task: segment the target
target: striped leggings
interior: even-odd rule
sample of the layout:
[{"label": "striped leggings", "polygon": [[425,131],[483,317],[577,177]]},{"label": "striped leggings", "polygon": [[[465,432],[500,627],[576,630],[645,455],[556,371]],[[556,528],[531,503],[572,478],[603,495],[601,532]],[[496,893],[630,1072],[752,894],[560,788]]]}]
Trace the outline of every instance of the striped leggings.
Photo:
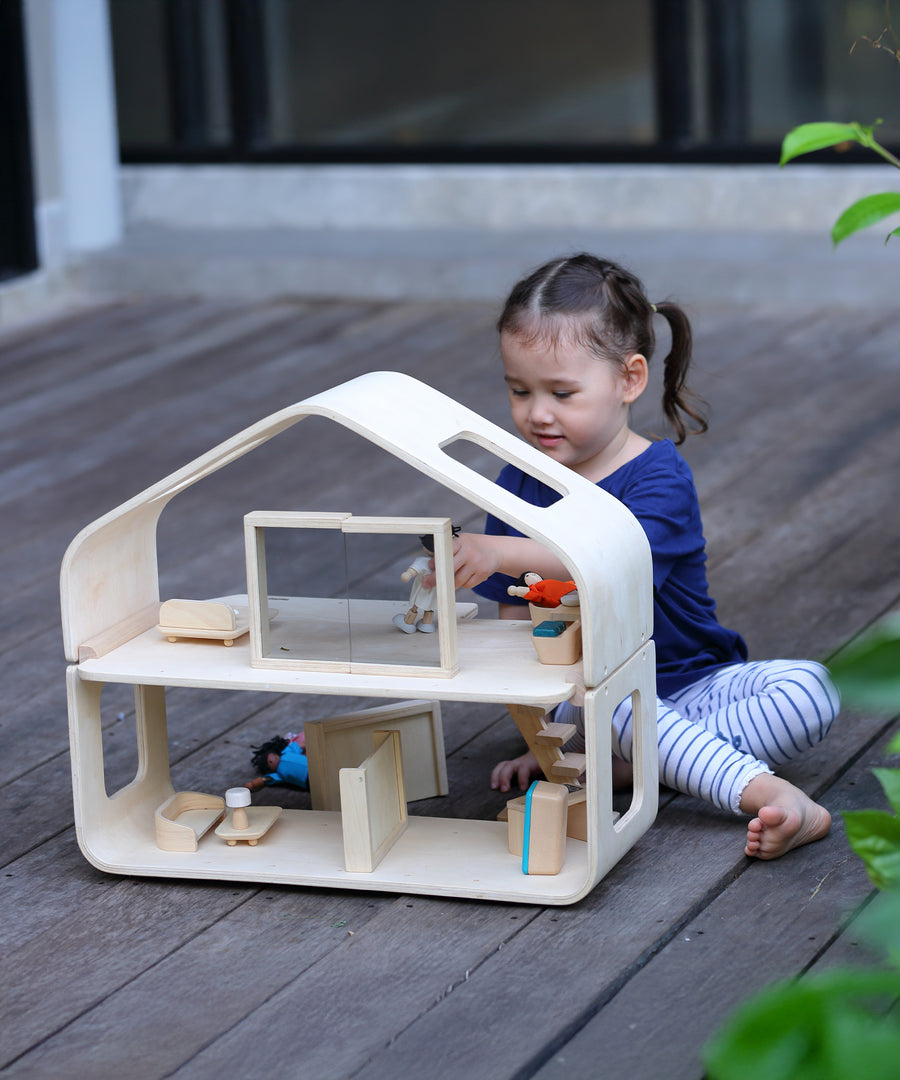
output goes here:
[{"label": "striped leggings", "polygon": [[[809,661],[773,660],[732,665],[703,678],[666,700],[657,699],[659,774],[661,784],[739,814],[743,788],[754,777],[795,758],[825,737],[840,707],[839,696],[823,666]],[[632,761],[632,733],[631,696],[618,705],[612,716],[612,745],[614,755],[626,761]],[[554,715],[558,722],[576,724],[577,733],[566,749],[584,750],[583,710],[564,701]]]}]

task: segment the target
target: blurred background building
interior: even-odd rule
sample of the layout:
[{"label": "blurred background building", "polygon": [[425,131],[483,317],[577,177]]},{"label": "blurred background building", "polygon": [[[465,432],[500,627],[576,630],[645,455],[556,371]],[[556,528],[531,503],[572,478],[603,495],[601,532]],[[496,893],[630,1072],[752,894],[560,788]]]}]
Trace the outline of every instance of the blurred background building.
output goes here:
[{"label": "blurred background building", "polygon": [[[487,257],[512,236],[545,232],[566,243],[603,230],[679,234],[768,230],[812,235],[826,230],[843,204],[880,187],[870,159],[851,150],[778,171],[780,139],[793,125],[812,120],[885,120],[880,139],[900,147],[900,72],[884,0],[350,0],[4,0],[0,4],[0,316],[115,277],[149,287],[148,263],[170,252],[186,274],[189,253],[200,263],[275,253],[321,267],[300,291],[338,289],[322,269],[335,254],[354,255],[349,233],[370,235],[365,280],[373,283],[374,244],[383,256],[409,251],[413,229],[449,256]],[[382,292],[404,290],[384,274]]]}]

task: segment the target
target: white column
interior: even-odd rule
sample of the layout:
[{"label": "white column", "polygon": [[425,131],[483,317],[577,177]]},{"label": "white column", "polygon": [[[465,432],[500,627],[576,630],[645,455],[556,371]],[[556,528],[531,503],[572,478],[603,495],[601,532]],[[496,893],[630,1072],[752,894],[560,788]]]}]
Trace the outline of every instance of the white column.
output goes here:
[{"label": "white column", "polygon": [[52,0],[52,26],[55,74],[61,192],[64,207],[66,240],[70,251],[88,251],[112,245],[120,240],[122,233],[122,214],[119,184],[118,143],[109,15],[106,0]]}]

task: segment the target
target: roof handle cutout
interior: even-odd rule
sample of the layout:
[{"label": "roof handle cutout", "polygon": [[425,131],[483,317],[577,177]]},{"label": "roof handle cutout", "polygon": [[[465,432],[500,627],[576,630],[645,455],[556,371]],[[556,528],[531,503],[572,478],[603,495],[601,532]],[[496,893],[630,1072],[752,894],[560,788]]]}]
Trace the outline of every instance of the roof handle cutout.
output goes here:
[{"label": "roof handle cutout", "polygon": [[528,474],[535,477],[563,498],[569,495],[569,490],[555,479],[551,479],[543,470],[535,469],[513,453],[501,454],[497,446],[475,433],[463,432],[448,442],[441,444],[440,448],[447,456],[478,474],[496,483],[499,474],[506,465],[511,464]]}]

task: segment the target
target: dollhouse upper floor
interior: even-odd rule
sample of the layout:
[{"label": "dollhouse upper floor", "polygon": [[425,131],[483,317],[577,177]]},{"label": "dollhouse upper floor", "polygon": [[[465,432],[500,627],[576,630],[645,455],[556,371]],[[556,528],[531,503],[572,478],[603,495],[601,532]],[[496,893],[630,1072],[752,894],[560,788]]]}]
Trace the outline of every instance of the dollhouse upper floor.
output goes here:
[{"label": "dollhouse upper floor", "polygon": [[[66,657],[81,665],[83,678],[111,681],[397,696],[527,701],[549,707],[571,695],[576,681],[595,686],[648,640],[653,629],[649,546],[638,523],[618,501],[462,405],[410,376],[374,371],[274,413],[219,445],[83,529],[68,547],[60,576]],[[530,625],[475,617],[473,607],[454,600],[449,508],[461,503],[494,514],[554,552],[569,569],[578,589],[584,640],[583,667],[577,672],[539,664],[529,643]],[[218,642],[200,641],[175,649],[157,629],[160,601],[172,594],[160,566],[158,531],[171,503],[188,523],[191,488],[219,471],[240,468],[244,482],[229,490],[235,529],[245,531],[245,565],[228,580],[223,599],[250,608],[251,632],[226,650]],[[335,422],[359,437],[358,472],[334,485],[335,506],[303,506],[303,471],[328,463],[297,460],[283,507],[254,506],[252,466],[271,467],[272,451],[300,421],[313,417]],[[439,619],[434,644],[393,631],[383,587],[371,580],[363,590],[353,586],[371,575],[348,571],[352,559],[385,564],[385,551],[395,551],[398,567],[417,548],[419,532],[434,535],[438,611],[456,615]],[[356,505],[371,506],[369,464],[376,449],[435,480],[437,495],[431,515],[358,514]],[[547,509],[531,506],[464,462],[466,445],[486,451],[499,467],[510,462],[558,490],[561,498]],[[346,570],[343,588],[321,589],[323,550]],[[281,584],[274,571],[279,553],[302,579]],[[284,635],[306,626],[319,655]],[[177,562],[180,545],[169,539],[166,554]],[[330,641],[347,624],[350,644]],[[190,569],[183,570],[182,594],[190,590]],[[415,659],[428,648],[436,650],[432,659]],[[376,654],[361,653],[367,640]]]}]

